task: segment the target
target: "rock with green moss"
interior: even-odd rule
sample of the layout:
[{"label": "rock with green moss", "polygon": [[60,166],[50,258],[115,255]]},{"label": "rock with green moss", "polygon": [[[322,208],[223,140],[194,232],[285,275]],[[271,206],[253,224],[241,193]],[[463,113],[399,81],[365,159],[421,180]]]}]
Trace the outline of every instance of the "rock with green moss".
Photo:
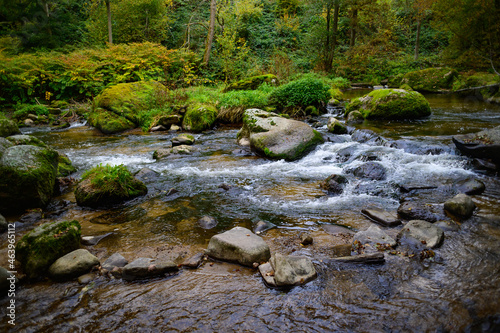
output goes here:
[{"label": "rock with green moss", "polygon": [[98,165],[84,173],[74,192],[76,201],[79,206],[96,207],[104,207],[120,203],[145,194],[147,193],[147,188],[145,184],[134,177],[124,165],[113,166],[107,165]]},{"label": "rock with green moss", "polygon": [[413,91],[413,89],[407,84],[403,84],[398,88],[401,89],[408,91]]},{"label": "rock with green moss", "polygon": [[356,110],[354,111],[350,111],[347,115],[346,123],[349,124],[359,124],[364,122],[364,118],[361,112],[360,112]]},{"label": "rock with green moss", "polygon": [[328,91],[332,100],[333,99],[334,99],[338,101],[342,101],[343,99],[343,94],[341,90],[337,88],[332,88]]},{"label": "rock with green moss", "polygon": [[397,88],[401,86],[403,80],[404,74],[401,73],[394,76],[391,76],[388,80],[388,84],[387,82],[388,87],[393,88]]},{"label": "rock with green moss", "polygon": [[200,132],[212,128],[217,118],[218,111],[214,106],[210,105],[195,103],[195,104],[188,106],[187,110],[184,116],[182,124],[183,129],[195,132]]},{"label": "rock with green moss", "polygon": [[346,106],[346,115],[355,110],[360,112],[365,119],[415,119],[425,117],[430,115],[431,111],[429,103],[422,94],[415,91],[408,91],[400,89],[382,89],[378,90],[374,90],[365,96],[355,99]]},{"label": "rock with green moss", "polygon": [[111,111],[106,110],[102,108],[96,108],[93,112],[89,114],[88,118],[88,122],[91,126],[95,127],[105,134],[112,134],[122,132],[126,130],[135,128],[136,124],[126,118],[115,113]]},{"label": "rock with green moss", "polygon": [[81,227],[78,221],[63,221],[51,223],[46,223],[36,228],[21,238],[16,247],[16,259],[20,262],[22,267],[28,278],[33,279],[44,276],[47,272],[49,267],[59,258],[70,252],[79,248],[81,235]]},{"label": "rock with green moss", "polygon": [[422,70],[411,72],[405,74],[400,84],[407,84],[414,90],[421,92],[438,92],[444,90],[449,90],[452,88],[454,81],[458,76],[458,72],[451,68],[444,67],[442,68],[430,68]]},{"label": "rock with green moss", "polygon": [[329,132],[333,133],[334,134],[347,134],[348,132],[347,127],[337,119],[333,117],[332,117],[330,118],[329,118],[327,126]]},{"label": "rock with green moss", "polygon": [[275,75],[271,74],[267,74],[265,75],[261,75],[252,77],[242,80],[233,83],[226,87],[223,92],[228,92],[234,90],[253,90],[257,89],[260,85],[264,83],[268,83],[274,85],[279,85],[279,80]]},{"label": "rock with green moss", "polygon": [[0,112],[0,137],[5,137],[16,134],[20,133],[20,131],[16,123],[12,120],[8,119]]},{"label": "rock with green moss", "polygon": [[58,164],[58,170],[57,177],[66,177],[75,172],[76,172],[76,168],[73,166],[71,161],[68,157],[67,155],[59,153]]},{"label": "rock with green moss", "polygon": [[6,138],[15,145],[31,145],[46,148],[48,147],[46,143],[45,143],[39,139],[33,136],[27,135],[13,135]]},{"label": "rock with green moss", "polygon": [[0,159],[7,148],[8,149],[14,145],[8,140],[2,137],[0,137]]},{"label": "rock with green moss", "polygon": [[15,212],[22,211],[28,208],[43,207],[47,205],[51,198],[54,190],[54,186],[57,174],[59,156],[58,152],[52,149],[28,145],[21,145],[17,146],[13,146],[5,150],[0,160],[0,189],[0,212]]},{"label": "rock with green moss", "polygon": [[245,111],[243,118],[243,127],[238,133],[238,140],[241,145],[249,145],[257,154],[274,159],[296,160],[302,157],[319,144],[324,142],[322,135],[303,122],[284,118],[276,114],[257,109],[249,109]]}]

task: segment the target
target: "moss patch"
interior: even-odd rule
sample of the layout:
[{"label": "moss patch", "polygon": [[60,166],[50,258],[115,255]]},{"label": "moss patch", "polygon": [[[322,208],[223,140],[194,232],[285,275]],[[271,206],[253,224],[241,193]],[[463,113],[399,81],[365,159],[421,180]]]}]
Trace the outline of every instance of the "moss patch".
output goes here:
[{"label": "moss patch", "polygon": [[438,92],[442,90],[448,90],[452,88],[454,80],[458,77],[457,71],[451,68],[443,67],[445,68],[430,68],[422,70],[411,72],[405,74],[400,84],[407,84],[414,90],[422,92]]},{"label": "moss patch", "polygon": [[88,120],[89,124],[97,128],[105,134],[109,134],[118,133],[130,129],[137,127],[133,122],[129,120],[110,111],[100,108],[98,108],[93,112],[89,115]]},{"label": "moss patch", "polygon": [[27,135],[14,135],[7,138],[7,139],[15,145],[31,145],[45,148],[49,147],[44,142],[37,138],[33,136]]},{"label": "moss patch", "polygon": [[16,246],[16,257],[20,262],[24,271],[30,279],[40,277],[47,273],[47,271],[51,264],[64,255],[79,248],[81,235],[81,227],[78,221],[63,221],[43,224],[22,237]]},{"label": "moss patch", "polygon": [[262,84],[266,82],[273,85],[279,85],[279,80],[275,75],[271,74],[265,74],[267,75],[262,75],[251,77],[250,78],[238,81],[231,84],[224,89],[223,92],[227,92],[235,90],[254,90],[258,88]]},{"label": "moss patch", "polygon": [[7,119],[0,111],[0,137],[6,137],[11,135],[20,133],[19,129],[17,125],[13,120]]},{"label": "moss patch", "polygon": [[59,154],[58,161],[58,166],[57,177],[66,177],[75,172],[76,172],[76,168],[73,166],[71,161],[66,155],[60,154]]},{"label": "moss patch", "polygon": [[217,118],[217,110],[214,106],[205,104],[196,103],[190,106],[189,106],[183,120],[182,127],[186,130],[197,132],[200,132],[211,128],[215,122]]}]

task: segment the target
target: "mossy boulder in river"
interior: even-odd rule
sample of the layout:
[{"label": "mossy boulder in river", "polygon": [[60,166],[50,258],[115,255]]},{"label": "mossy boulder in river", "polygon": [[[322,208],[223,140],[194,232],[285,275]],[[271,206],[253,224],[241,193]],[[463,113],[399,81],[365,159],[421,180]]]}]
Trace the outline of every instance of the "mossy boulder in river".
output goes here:
[{"label": "mossy boulder in river", "polygon": [[20,133],[20,131],[16,123],[12,120],[8,119],[0,112],[0,137],[6,137],[11,135]]},{"label": "mossy boulder in river", "polygon": [[88,118],[88,123],[99,129],[106,134],[110,134],[120,132],[141,125],[142,120],[140,116],[144,111],[164,106],[166,96],[168,96],[168,91],[161,83],[154,81],[138,81],[140,82],[122,83],[105,89],[96,97],[94,102],[95,106]]},{"label": "mossy boulder in river", "polygon": [[75,197],[78,205],[92,207],[102,207],[120,203],[138,196],[147,194],[147,188],[144,183],[135,178],[126,167],[122,165],[114,166],[107,165],[105,166],[99,165],[87,171],[82,175],[82,179],[77,186],[75,190]]},{"label": "mossy boulder in river", "polygon": [[413,119],[425,117],[430,115],[431,111],[429,103],[422,94],[415,91],[408,91],[400,89],[379,89],[371,92],[363,97],[357,98],[347,105],[346,110],[346,115],[353,111],[359,111],[365,119]]},{"label": "mossy boulder in river", "polygon": [[234,90],[253,90],[257,89],[260,85],[264,83],[268,83],[274,85],[279,85],[279,80],[275,75],[271,74],[261,75],[252,77],[242,80],[233,83],[226,87],[223,92],[228,92]]},{"label": "mossy boulder in river", "polygon": [[411,72],[405,74],[400,84],[407,84],[414,90],[422,92],[438,92],[444,90],[449,90],[452,88],[454,80],[459,76],[456,70],[449,68],[444,67],[442,68],[430,68],[422,70]]},{"label": "mossy boulder in river", "polygon": [[250,109],[245,111],[243,119],[243,127],[238,133],[237,137],[240,144],[249,146],[260,155],[274,159],[296,160],[302,157],[319,144],[324,142],[322,135],[303,122],[284,118],[276,114],[256,109]]},{"label": "mossy boulder in river", "polygon": [[13,146],[5,150],[0,159],[0,203],[0,212],[14,212],[21,211],[27,208],[42,207],[48,204],[53,194],[55,181],[58,173],[58,164],[59,156],[58,152],[52,149],[28,145],[21,145],[17,146]]},{"label": "mossy boulder in river", "polygon": [[43,276],[47,273],[49,267],[59,258],[70,252],[79,248],[81,235],[81,227],[78,221],[63,221],[51,223],[46,223],[36,228],[21,238],[16,247],[16,257],[19,261],[26,275],[31,279]]},{"label": "mossy boulder in river", "polygon": [[195,104],[188,106],[186,113],[183,120],[182,127],[186,130],[190,131],[199,132],[212,128],[217,118],[218,111],[214,106],[210,105],[195,103]]}]

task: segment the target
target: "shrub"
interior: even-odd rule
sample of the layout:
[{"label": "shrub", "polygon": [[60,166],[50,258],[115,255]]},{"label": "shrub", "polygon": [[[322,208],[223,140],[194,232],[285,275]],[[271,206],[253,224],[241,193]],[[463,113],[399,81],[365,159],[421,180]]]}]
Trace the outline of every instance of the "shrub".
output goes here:
[{"label": "shrub", "polygon": [[307,78],[300,79],[279,87],[270,94],[269,101],[278,108],[284,110],[288,109],[299,108],[303,110],[308,106],[312,105],[318,108],[322,107],[327,103],[330,98],[330,94],[329,92],[330,86],[322,81],[321,79],[306,77]]},{"label": "shrub", "polygon": [[122,193],[129,197],[133,197],[138,195],[138,191],[136,181],[135,179],[126,166],[122,164],[120,165],[112,166],[108,164],[104,166],[100,164],[95,167],[84,172],[82,176],[82,181],[90,178],[90,183],[95,187],[100,189],[102,192],[111,193]]},{"label": "shrub", "polygon": [[16,109],[13,115],[14,119],[22,119],[26,118],[29,114],[34,114],[38,116],[43,115],[48,116],[49,114],[49,110],[47,106],[39,104],[37,105],[24,104],[20,104],[16,106]]}]

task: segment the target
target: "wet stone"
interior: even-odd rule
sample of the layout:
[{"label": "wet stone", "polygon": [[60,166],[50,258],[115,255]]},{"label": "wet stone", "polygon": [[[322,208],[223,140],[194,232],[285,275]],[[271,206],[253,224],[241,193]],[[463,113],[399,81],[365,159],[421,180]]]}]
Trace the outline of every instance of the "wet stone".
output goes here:
[{"label": "wet stone", "polygon": [[445,202],[444,207],[445,211],[457,217],[465,219],[471,217],[476,207],[476,206],[470,197],[462,193],[449,200]]},{"label": "wet stone", "polygon": [[484,192],[485,190],[485,184],[482,182],[476,179],[466,179],[456,184],[456,187],[459,192],[462,193],[469,195],[478,195]]},{"label": "wet stone", "polygon": [[123,269],[122,278],[127,281],[131,281],[148,278],[160,276],[170,273],[177,272],[178,268],[176,264],[170,261],[161,262],[157,262],[150,258],[139,258],[126,265]]},{"label": "wet stone", "polygon": [[93,273],[88,273],[83,275],[82,275],[78,277],[78,283],[81,284],[87,284],[91,282],[91,281],[95,279],[96,275]]},{"label": "wet stone", "polygon": [[300,236],[300,243],[305,246],[306,245],[314,244],[313,243],[313,237],[308,233],[302,233]]},{"label": "wet stone", "polygon": [[197,221],[199,222],[197,222],[200,227],[204,229],[211,229],[217,226],[218,222],[217,221],[214,217],[208,216],[204,216]]},{"label": "wet stone", "polygon": [[446,232],[449,231],[458,231],[460,228],[458,224],[452,221],[439,221],[433,224],[441,229]]},{"label": "wet stone", "polygon": [[105,238],[114,234],[115,233],[111,232],[103,235],[95,236],[82,236],[81,240],[81,244],[83,245],[87,245],[89,246],[98,244],[101,240]]},{"label": "wet stone", "polygon": [[193,268],[193,269],[197,268],[202,264],[205,254],[202,252],[200,252],[189,258],[182,263],[182,266],[188,268]]},{"label": "wet stone", "polygon": [[316,278],[317,274],[314,265],[310,259],[304,256],[285,256],[278,253],[271,258],[269,263],[265,264],[259,266],[259,270],[264,279],[269,286],[278,287],[286,287],[302,285]]},{"label": "wet stone", "polygon": [[344,188],[348,182],[347,178],[345,176],[341,175],[334,174],[330,176],[325,180],[326,181],[321,182],[320,186],[323,190],[327,191],[328,194],[333,195],[339,195],[343,192]]},{"label": "wet stone", "polygon": [[177,146],[186,145],[193,145],[195,142],[195,138],[191,135],[187,134],[183,134],[176,137],[171,140],[172,144],[173,147]]},{"label": "wet stone", "polygon": [[133,176],[141,181],[146,182],[150,181],[155,180],[160,176],[160,173],[149,168],[143,168],[133,175]]},{"label": "wet stone", "polygon": [[376,250],[376,245],[379,244],[384,245],[382,244],[387,244],[392,247],[396,245],[396,241],[388,235],[382,230],[378,226],[372,225],[366,230],[359,232],[355,234],[353,239],[353,243],[358,242],[364,246],[369,245],[369,247],[364,247],[368,252]]},{"label": "wet stone", "polygon": [[261,220],[256,223],[254,227],[254,233],[258,235],[266,231],[276,227],[276,225],[270,222]]},{"label": "wet stone", "polygon": [[102,265],[102,268],[111,271],[116,267],[122,267],[127,266],[128,262],[122,255],[118,253],[115,253],[109,257]]},{"label": "wet stone", "polygon": [[444,238],[444,233],[442,229],[429,222],[420,220],[412,220],[405,225],[403,229],[399,233],[397,238],[401,243],[403,245],[410,245],[410,247],[415,247],[416,244],[417,248],[420,244],[427,248],[434,248],[440,245]]},{"label": "wet stone", "polygon": [[39,221],[43,218],[43,213],[41,209],[33,209],[26,213],[21,216],[20,219],[21,222],[27,224],[33,224]]},{"label": "wet stone", "polygon": [[402,219],[411,220],[424,220],[430,222],[437,222],[437,216],[431,212],[430,208],[424,204],[416,202],[411,201],[407,201],[402,203],[399,207],[397,211],[399,215]]},{"label": "wet stone", "polygon": [[49,271],[50,276],[56,280],[67,280],[72,278],[77,277],[88,272],[95,266],[99,265],[99,260],[93,255],[88,251],[84,249],[79,249],[69,253],[58,259],[50,266]]},{"label": "wet stone", "polygon": [[158,160],[162,159],[169,156],[171,153],[171,149],[161,148],[155,151],[154,151],[153,155],[153,159]]},{"label": "wet stone", "polygon": [[360,166],[359,166],[352,170],[352,173],[357,177],[369,179],[374,180],[384,180],[386,177],[386,169],[380,164],[376,162],[367,162]]},{"label": "wet stone", "polygon": [[389,227],[393,227],[397,226],[401,224],[401,222],[398,218],[396,212],[390,212],[378,209],[363,209],[362,214],[371,220],[383,226]]}]

